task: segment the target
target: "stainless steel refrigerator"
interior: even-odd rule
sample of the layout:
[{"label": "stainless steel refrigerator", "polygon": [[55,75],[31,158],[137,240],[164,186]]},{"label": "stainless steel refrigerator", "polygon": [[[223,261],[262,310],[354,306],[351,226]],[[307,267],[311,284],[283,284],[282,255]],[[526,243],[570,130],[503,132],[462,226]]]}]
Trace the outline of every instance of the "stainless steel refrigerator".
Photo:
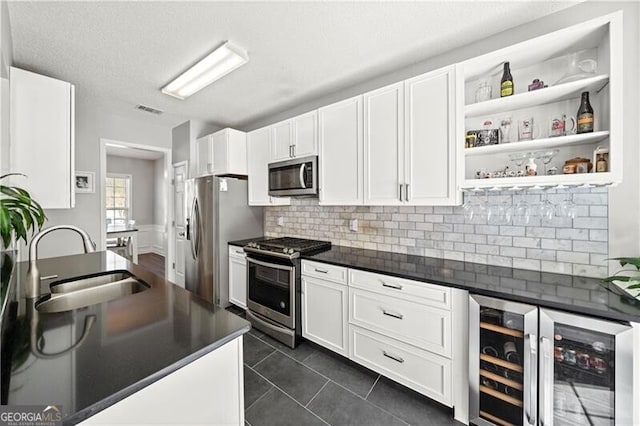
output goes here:
[{"label": "stainless steel refrigerator", "polygon": [[469,303],[470,363],[470,423],[478,425],[525,425],[529,426],[632,425],[633,365],[633,330],[630,324],[593,318],[525,304],[472,295]]},{"label": "stainless steel refrigerator", "polygon": [[184,249],[185,267],[185,288],[212,303],[225,307],[229,305],[228,260],[228,241],[263,236],[263,207],[248,207],[248,189],[247,180],[210,176],[187,180],[185,187],[186,242]]}]

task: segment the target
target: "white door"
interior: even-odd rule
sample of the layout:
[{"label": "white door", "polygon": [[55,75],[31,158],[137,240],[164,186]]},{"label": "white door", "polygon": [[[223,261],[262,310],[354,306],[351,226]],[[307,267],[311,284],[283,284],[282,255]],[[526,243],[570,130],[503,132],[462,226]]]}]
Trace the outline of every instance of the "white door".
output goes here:
[{"label": "white door", "polygon": [[364,205],[393,205],[402,204],[404,197],[404,189],[400,186],[405,183],[403,178],[404,172],[404,87],[402,82],[364,94]]},{"label": "white door", "polygon": [[296,157],[303,157],[317,154],[317,111],[313,111],[299,116],[294,119],[294,146],[292,154]]},{"label": "white door", "polygon": [[271,158],[270,162],[285,160],[290,159],[292,154],[291,147],[293,143],[292,136],[293,136],[292,127],[292,120],[288,120],[272,126],[271,153]]},{"label": "white door", "polygon": [[455,67],[451,66],[410,79],[405,82],[405,155],[406,161],[405,180],[408,185],[408,203],[415,205],[453,205],[460,204],[460,196],[455,183],[456,159],[455,120]]},{"label": "white door", "polygon": [[185,198],[185,181],[187,177],[187,162],[181,162],[175,164],[173,168],[174,178],[174,204],[173,208],[175,244],[175,257],[173,265],[175,272],[175,284],[184,287],[185,283],[185,278],[184,271],[185,261],[184,256],[186,244],[185,231],[186,233]]},{"label": "white door", "polygon": [[363,173],[362,118],[362,96],[357,96],[319,109],[318,113],[319,127],[319,134],[320,168],[319,173],[320,187],[319,204],[324,205],[355,205],[362,204],[363,187],[362,182]]}]

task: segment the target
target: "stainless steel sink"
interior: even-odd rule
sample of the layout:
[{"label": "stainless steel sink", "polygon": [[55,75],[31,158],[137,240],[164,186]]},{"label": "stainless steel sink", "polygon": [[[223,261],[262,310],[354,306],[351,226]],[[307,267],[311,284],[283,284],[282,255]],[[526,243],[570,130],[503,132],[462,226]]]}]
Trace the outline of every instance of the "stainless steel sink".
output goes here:
[{"label": "stainless steel sink", "polygon": [[115,272],[79,277],[75,279],[65,280],[58,283],[52,283],[51,287],[52,293],[40,299],[35,306],[37,311],[45,313],[63,312],[83,307],[106,302],[147,290],[150,286],[139,280],[128,272],[117,271]]},{"label": "stainless steel sink", "polygon": [[51,283],[50,287],[51,293],[65,293],[99,286],[131,278],[135,279],[134,275],[127,271],[123,270],[115,270],[77,277],[61,280]]}]

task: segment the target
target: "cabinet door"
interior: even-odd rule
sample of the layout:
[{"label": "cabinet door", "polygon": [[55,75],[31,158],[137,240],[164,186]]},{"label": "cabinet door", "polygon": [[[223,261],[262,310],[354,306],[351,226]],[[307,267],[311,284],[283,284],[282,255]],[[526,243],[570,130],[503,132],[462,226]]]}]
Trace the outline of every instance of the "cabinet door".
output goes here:
[{"label": "cabinet door", "polygon": [[456,190],[455,175],[456,168],[455,113],[455,67],[451,66],[410,79],[405,82],[405,181],[408,185],[407,190],[407,199],[409,204],[418,205],[455,205],[460,203],[460,193]]},{"label": "cabinet door", "polygon": [[69,83],[12,67],[10,78],[10,112],[11,150],[10,161],[11,171],[22,173],[28,177],[13,181],[19,186],[29,191],[34,199],[38,201],[43,208],[71,208],[75,206],[74,149],[74,87]]},{"label": "cabinet door", "polygon": [[234,304],[243,308],[246,309],[246,287],[247,283],[246,264],[244,253],[240,247],[229,246],[229,301]]},{"label": "cabinet door", "polygon": [[324,205],[353,205],[362,204],[363,196],[363,152],[362,121],[362,97],[358,96],[318,109],[319,125],[319,171],[320,187],[319,204]]},{"label": "cabinet door", "polygon": [[213,165],[211,172],[213,174],[220,174],[229,173],[229,134],[227,129],[211,134],[211,146],[212,158],[211,158]]},{"label": "cabinet door", "polygon": [[293,133],[292,129],[293,121],[288,120],[271,126],[272,130],[271,149],[271,158],[270,162],[285,160],[291,158],[293,141]]},{"label": "cabinet door", "polygon": [[213,151],[211,145],[211,135],[207,135],[197,139],[196,141],[197,157],[197,176],[203,176],[211,174],[213,170],[213,157],[212,159]]},{"label": "cabinet door", "polygon": [[405,183],[403,179],[404,173],[404,152],[403,123],[404,109],[403,98],[404,94],[403,83],[398,83],[364,94],[364,205],[394,205],[402,203],[401,189],[400,185]]},{"label": "cabinet door", "polygon": [[293,152],[294,157],[303,157],[317,154],[317,111],[312,111],[312,112],[304,114],[295,118],[293,127],[294,133],[294,145]]},{"label": "cabinet door", "polygon": [[302,335],[306,338],[347,357],[348,355],[348,322],[347,313],[348,299],[347,286],[324,280],[302,276]]},{"label": "cabinet door", "polygon": [[249,201],[249,205],[254,206],[277,205],[286,205],[290,204],[290,198],[270,197],[268,193],[268,166],[270,149],[271,127],[266,127],[249,133],[247,137],[248,195]]}]

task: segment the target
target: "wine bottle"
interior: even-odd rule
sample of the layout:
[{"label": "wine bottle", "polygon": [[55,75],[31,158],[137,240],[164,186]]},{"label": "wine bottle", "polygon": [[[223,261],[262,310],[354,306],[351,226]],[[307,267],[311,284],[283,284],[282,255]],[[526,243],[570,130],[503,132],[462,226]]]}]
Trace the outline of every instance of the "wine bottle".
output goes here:
[{"label": "wine bottle", "polygon": [[503,97],[510,96],[514,94],[514,87],[513,78],[510,71],[510,63],[505,61],[504,65],[504,69],[503,74],[501,80],[501,91],[500,95]]},{"label": "wine bottle", "polygon": [[589,93],[590,92],[586,91],[581,93],[581,101],[580,106],[577,113],[577,134],[583,133],[594,132],[594,116],[593,109],[590,103],[589,98]]}]

